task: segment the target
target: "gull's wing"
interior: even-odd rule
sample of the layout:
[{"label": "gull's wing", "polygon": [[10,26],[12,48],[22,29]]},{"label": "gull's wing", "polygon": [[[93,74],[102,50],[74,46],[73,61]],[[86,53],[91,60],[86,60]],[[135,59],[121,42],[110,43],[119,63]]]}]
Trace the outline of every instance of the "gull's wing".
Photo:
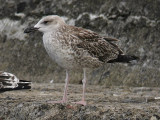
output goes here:
[{"label": "gull's wing", "polygon": [[88,52],[92,57],[97,58],[102,62],[106,62],[110,60],[115,59],[119,56],[118,55],[123,53],[121,49],[119,48],[118,47],[116,44],[112,43],[112,41],[118,41],[115,39],[108,38],[104,37],[106,38],[100,36],[96,33],[92,31],[85,29],[76,27],[72,27],[73,31],[72,29],[72,33],[77,39],[78,37],[78,42],[76,42],[76,47],[77,49],[80,48]]}]

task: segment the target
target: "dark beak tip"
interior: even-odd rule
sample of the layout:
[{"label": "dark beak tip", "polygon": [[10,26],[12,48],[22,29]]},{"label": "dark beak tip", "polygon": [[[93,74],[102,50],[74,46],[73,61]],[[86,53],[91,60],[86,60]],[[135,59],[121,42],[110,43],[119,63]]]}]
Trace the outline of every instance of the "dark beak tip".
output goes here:
[{"label": "dark beak tip", "polygon": [[33,27],[29,27],[25,29],[24,32],[24,33],[28,33],[38,30],[38,28]]}]

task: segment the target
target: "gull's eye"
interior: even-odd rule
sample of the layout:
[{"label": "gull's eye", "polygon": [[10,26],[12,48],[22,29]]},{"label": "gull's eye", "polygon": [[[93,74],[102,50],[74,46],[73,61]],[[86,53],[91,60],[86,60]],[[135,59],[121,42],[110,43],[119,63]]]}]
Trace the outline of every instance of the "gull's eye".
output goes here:
[{"label": "gull's eye", "polygon": [[49,23],[49,21],[43,21],[43,24],[45,24]]}]

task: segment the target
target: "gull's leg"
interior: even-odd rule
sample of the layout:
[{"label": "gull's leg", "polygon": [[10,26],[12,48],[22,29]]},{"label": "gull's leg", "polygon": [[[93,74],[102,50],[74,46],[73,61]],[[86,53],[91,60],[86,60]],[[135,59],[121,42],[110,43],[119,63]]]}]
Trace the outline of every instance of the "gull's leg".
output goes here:
[{"label": "gull's leg", "polygon": [[84,77],[82,81],[83,85],[83,89],[82,100],[77,102],[72,102],[72,103],[84,105],[85,106],[87,104],[85,100],[85,96],[86,82],[86,69],[84,67],[83,71],[84,73]]},{"label": "gull's leg", "polygon": [[65,103],[67,102],[67,93],[69,80],[68,70],[66,70],[66,75],[65,84],[64,93],[62,101]]},{"label": "gull's leg", "polygon": [[63,99],[59,101],[52,101],[49,103],[66,103],[67,101],[67,95],[68,85],[69,81],[68,70],[66,70],[66,74],[65,85],[64,92]]}]

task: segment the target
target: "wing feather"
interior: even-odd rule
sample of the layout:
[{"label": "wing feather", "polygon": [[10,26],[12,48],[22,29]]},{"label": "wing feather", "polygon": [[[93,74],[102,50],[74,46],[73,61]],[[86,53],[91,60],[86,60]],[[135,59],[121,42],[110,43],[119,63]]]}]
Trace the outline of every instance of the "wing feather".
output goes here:
[{"label": "wing feather", "polygon": [[108,41],[120,41],[118,39],[114,38],[106,37],[104,37],[102,38]]},{"label": "wing feather", "polygon": [[113,41],[117,41],[117,39],[107,38],[106,37],[104,38],[100,36],[96,33],[92,31],[86,29],[75,27],[73,27],[72,34],[78,38],[78,42],[76,42],[75,48],[79,49],[80,48],[88,52],[92,57],[97,58],[101,61],[104,62],[106,62],[113,59],[117,58],[119,54],[121,54],[124,52],[115,44],[111,42]]}]

